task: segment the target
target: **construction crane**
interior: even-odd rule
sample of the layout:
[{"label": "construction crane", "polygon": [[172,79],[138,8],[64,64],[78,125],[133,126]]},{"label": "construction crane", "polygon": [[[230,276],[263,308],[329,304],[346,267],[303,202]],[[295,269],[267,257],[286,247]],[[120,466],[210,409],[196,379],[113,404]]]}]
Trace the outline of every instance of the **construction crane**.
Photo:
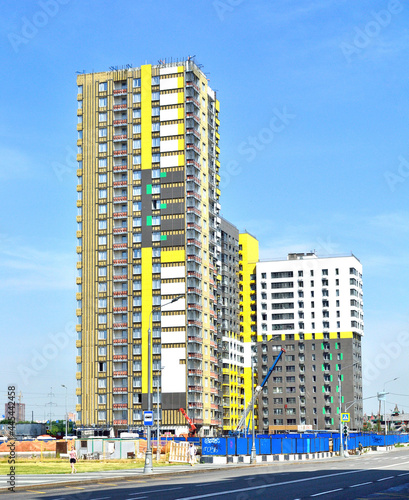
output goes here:
[{"label": "construction crane", "polygon": [[284,352],[287,352],[282,348],[279,354],[270,368],[268,372],[264,378],[261,384],[254,389],[253,395],[239,422],[236,428],[232,433],[234,435],[240,435],[242,428],[244,428],[246,424],[246,420],[249,413],[250,413],[257,398],[266,384],[277,363]]},{"label": "construction crane", "polygon": [[189,417],[186,412],[183,408],[181,408],[178,410],[182,413],[189,424],[189,437],[194,437],[196,433],[197,429],[197,428],[193,422]]}]

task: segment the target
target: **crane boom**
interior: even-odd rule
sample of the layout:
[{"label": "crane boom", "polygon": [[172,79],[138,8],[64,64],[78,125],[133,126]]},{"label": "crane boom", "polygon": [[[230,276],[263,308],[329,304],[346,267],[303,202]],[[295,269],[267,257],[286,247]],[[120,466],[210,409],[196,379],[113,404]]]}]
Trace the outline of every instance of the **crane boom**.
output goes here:
[{"label": "crane boom", "polygon": [[281,349],[279,354],[270,368],[267,374],[260,385],[255,388],[251,399],[247,407],[244,411],[242,416],[233,434],[239,434],[241,430],[245,425],[246,420],[248,415],[252,409],[255,402],[258,396],[267,382],[271,374],[280,358],[285,350],[286,349]]}]

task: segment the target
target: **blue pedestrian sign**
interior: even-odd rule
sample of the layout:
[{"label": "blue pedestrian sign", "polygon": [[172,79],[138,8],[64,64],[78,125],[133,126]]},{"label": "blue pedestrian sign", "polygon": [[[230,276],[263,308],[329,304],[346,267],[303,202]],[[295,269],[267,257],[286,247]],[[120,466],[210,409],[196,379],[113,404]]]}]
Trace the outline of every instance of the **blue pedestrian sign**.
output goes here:
[{"label": "blue pedestrian sign", "polygon": [[341,413],[341,421],[344,422],[349,422],[350,420],[350,414],[348,413]]},{"label": "blue pedestrian sign", "polygon": [[144,425],[147,426],[153,426],[153,411],[144,411]]}]

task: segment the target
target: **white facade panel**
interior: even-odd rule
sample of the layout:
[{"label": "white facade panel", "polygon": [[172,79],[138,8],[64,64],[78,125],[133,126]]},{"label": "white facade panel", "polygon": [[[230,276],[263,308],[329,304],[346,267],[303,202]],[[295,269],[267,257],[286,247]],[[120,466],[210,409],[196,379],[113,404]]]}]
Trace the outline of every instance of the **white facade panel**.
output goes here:
[{"label": "white facade panel", "polygon": [[162,393],[186,392],[186,364],[180,364],[180,360],[186,359],[186,352],[185,348],[168,348],[162,349],[161,356],[161,361],[164,368],[162,372]]},{"label": "white facade panel", "polygon": [[[168,299],[164,300],[161,301],[162,310],[165,311],[185,311],[186,309],[186,302],[185,298],[181,298],[175,302],[169,304],[169,300]],[[168,304],[165,307],[164,304]]]},{"label": "white facade panel", "polygon": [[161,156],[160,160],[160,164],[161,168],[165,168],[170,167],[179,166],[179,155],[173,155],[171,156]]},{"label": "white facade panel", "polygon": [[161,277],[162,279],[183,278],[185,277],[185,266],[176,266],[174,267],[161,267]]},{"label": "white facade panel", "polygon": [[183,283],[162,283],[161,286],[161,294],[164,295],[174,295],[172,294],[179,295],[184,295],[186,292],[185,283],[181,282]]},{"label": "white facade panel", "polygon": [[170,94],[161,94],[160,97],[160,105],[162,106],[167,105],[171,105],[178,104],[178,93],[172,93]]},{"label": "white facade panel", "polygon": [[178,151],[179,147],[177,138],[176,140],[162,141],[160,143],[160,152],[165,152]]},{"label": "white facade panel", "polygon": [[160,128],[160,135],[161,137],[166,136],[173,136],[178,135],[178,124],[173,124],[171,125],[162,125]]},{"label": "white facade panel", "polygon": [[160,81],[160,88],[161,92],[163,90],[177,89],[178,87],[178,78],[176,77],[172,77],[174,78],[170,78],[162,79]]},{"label": "white facade panel", "polygon": [[162,332],[161,335],[161,344],[184,343],[186,342],[186,334],[185,330],[179,330],[181,331],[167,332]]},{"label": "white facade panel", "polygon": [[165,317],[162,313],[161,320],[161,327],[163,328],[176,327],[183,327],[185,326],[186,318],[185,314],[166,316]]},{"label": "white facade panel", "polygon": [[[164,67],[159,69],[160,75],[166,75],[171,74],[178,73],[178,67],[184,65],[184,63],[180,63],[182,64],[172,64],[174,65]],[[184,73],[180,73],[181,77],[183,74]]]},{"label": "white facade panel", "polygon": [[178,108],[174,108],[176,109],[171,109],[161,110],[160,113],[160,121],[164,121],[177,120],[178,118]]}]

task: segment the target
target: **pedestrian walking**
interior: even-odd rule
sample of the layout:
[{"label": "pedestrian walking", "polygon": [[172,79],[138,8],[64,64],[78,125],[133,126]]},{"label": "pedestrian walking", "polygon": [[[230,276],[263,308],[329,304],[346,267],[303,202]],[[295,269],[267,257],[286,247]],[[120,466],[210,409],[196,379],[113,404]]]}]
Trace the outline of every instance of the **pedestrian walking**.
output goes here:
[{"label": "pedestrian walking", "polygon": [[359,446],[358,447],[360,456],[361,454],[362,456],[363,450],[363,444],[362,446],[361,442],[359,442]]},{"label": "pedestrian walking", "polygon": [[75,466],[77,459],[77,454],[75,449],[73,444],[69,453],[71,469],[71,474],[76,473],[77,471],[75,467]]},{"label": "pedestrian walking", "polygon": [[190,466],[194,466],[195,462],[196,449],[193,443],[190,443],[189,450],[188,448],[189,463],[192,465]]}]

